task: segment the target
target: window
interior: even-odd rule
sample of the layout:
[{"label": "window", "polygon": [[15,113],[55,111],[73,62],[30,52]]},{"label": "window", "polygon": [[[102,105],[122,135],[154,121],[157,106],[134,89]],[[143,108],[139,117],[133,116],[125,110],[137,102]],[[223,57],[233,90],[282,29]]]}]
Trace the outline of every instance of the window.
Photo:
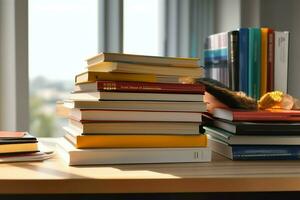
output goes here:
[{"label": "window", "polygon": [[163,52],[163,10],[164,0],[124,0],[124,27],[124,46],[124,53],[140,54],[149,55],[153,55],[162,56]]},{"label": "window", "polygon": [[79,73],[84,69],[85,65],[84,59],[89,56],[97,53],[97,0],[42,0],[29,0],[29,59],[30,103],[30,127],[32,134],[39,136],[58,136],[62,135],[61,126],[67,122],[62,119],[56,119],[55,112],[55,104],[57,100],[66,99],[73,87],[74,79],[75,74]]}]

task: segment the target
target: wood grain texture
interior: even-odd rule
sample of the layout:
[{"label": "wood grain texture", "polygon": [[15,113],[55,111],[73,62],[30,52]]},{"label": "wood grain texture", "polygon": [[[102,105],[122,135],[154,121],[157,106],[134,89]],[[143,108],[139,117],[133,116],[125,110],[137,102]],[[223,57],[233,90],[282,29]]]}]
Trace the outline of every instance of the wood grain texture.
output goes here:
[{"label": "wood grain texture", "polygon": [[0,164],[0,194],[60,194],[67,193],[71,194],[86,193],[141,193],[194,192],[229,192],[274,191],[300,191],[300,161],[232,161],[214,153],[212,163],[155,164],[133,165],[107,165],[97,166],[69,167],[57,156],[43,162],[12,163],[8,164]]}]

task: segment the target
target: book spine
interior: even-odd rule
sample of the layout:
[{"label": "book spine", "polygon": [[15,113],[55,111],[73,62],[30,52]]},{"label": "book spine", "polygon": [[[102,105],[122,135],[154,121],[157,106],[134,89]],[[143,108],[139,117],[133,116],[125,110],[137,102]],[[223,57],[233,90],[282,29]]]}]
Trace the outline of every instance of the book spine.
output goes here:
[{"label": "book spine", "polygon": [[267,64],[268,56],[268,28],[261,28],[261,66],[260,70],[261,74],[260,81],[260,96],[264,95],[267,91],[267,84],[268,76],[267,78],[268,70]]},{"label": "book spine", "polygon": [[275,56],[274,47],[275,40],[274,31],[271,29],[269,29],[268,32],[268,44],[267,55],[267,92],[273,91],[274,89],[274,54]]},{"label": "book spine", "polygon": [[229,56],[228,61],[229,79],[230,88],[235,91],[238,91],[239,89],[239,57],[238,59],[239,53],[238,55],[239,49],[239,32],[237,31],[232,31],[228,33],[228,42],[229,40],[228,49],[228,54]]},{"label": "book spine", "polygon": [[232,150],[233,160],[296,160],[300,159],[300,148],[297,146],[278,146],[274,145],[274,146],[263,145],[259,146],[255,145],[251,146],[248,145],[244,146],[240,146],[236,145],[238,146],[232,146]]},{"label": "book spine", "polygon": [[260,97],[260,78],[261,72],[260,74],[261,60],[261,38],[260,29],[256,28],[250,28],[249,31],[249,83],[248,85],[249,95],[255,99],[259,99]]},{"label": "book spine", "polygon": [[278,90],[283,92],[286,93],[288,92],[288,60],[289,40],[289,32],[283,32],[275,31],[275,51],[274,72],[274,90]]},{"label": "book spine", "polygon": [[242,28],[240,29],[239,38],[239,90],[244,92],[248,95],[248,73],[248,48],[249,32],[248,28]]},{"label": "book spine", "polygon": [[163,93],[179,93],[200,94],[204,94],[205,89],[204,85],[200,84],[170,84],[164,83],[166,84],[156,83],[136,82],[114,81],[98,81],[97,83],[97,87],[98,91],[106,91],[127,92],[136,92]]}]

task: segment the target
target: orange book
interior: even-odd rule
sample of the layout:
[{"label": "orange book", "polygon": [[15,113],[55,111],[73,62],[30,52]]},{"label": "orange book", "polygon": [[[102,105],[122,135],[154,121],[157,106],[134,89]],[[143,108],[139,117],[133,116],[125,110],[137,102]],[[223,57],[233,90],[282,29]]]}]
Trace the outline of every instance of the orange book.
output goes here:
[{"label": "orange book", "polygon": [[260,94],[261,96],[265,94],[267,91],[267,77],[268,71],[267,73],[267,68],[268,62],[267,64],[268,48],[268,28],[261,28],[261,72],[260,89]]},{"label": "orange book", "polygon": [[72,144],[78,148],[164,148],[187,147],[207,147],[207,139],[206,135],[202,134],[196,135],[146,135],[144,134],[126,135],[73,135],[70,130],[65,136]]}]

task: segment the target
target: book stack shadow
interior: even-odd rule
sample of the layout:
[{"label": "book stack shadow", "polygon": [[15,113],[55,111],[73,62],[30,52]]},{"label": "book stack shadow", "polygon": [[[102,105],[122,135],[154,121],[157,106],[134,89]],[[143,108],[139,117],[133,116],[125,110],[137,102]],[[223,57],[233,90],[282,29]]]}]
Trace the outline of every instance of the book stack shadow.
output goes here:
[{"label": "book stack shadow", "polygon": [[206,112],[206,105],[203,101],[204,86],[193,81],[203,75],[203,70],[198,63],[198,59],[144,56],[109,53],[102,53],[87,60],[87,70],[75,76],[75,87],[68,100],[64,100],[64,106],[69,112],[69,125],[64,127],[65,135],[58,145],[59,151],[63,159],[70,165],[113,164],[152,163],[204,162],[211,161],[211,152],[207,145],[207,136],[201,132],[202,112]]},{"label": "book stack shadow", "polygon": [[300,160],[300,111],[293,110],[255,111],[236,110],[219,108],[213,111],[212,115],[214,117],[210,125],[204,127],[208,136],[209,141],[208,143],[212,150],[233,160]]}]

